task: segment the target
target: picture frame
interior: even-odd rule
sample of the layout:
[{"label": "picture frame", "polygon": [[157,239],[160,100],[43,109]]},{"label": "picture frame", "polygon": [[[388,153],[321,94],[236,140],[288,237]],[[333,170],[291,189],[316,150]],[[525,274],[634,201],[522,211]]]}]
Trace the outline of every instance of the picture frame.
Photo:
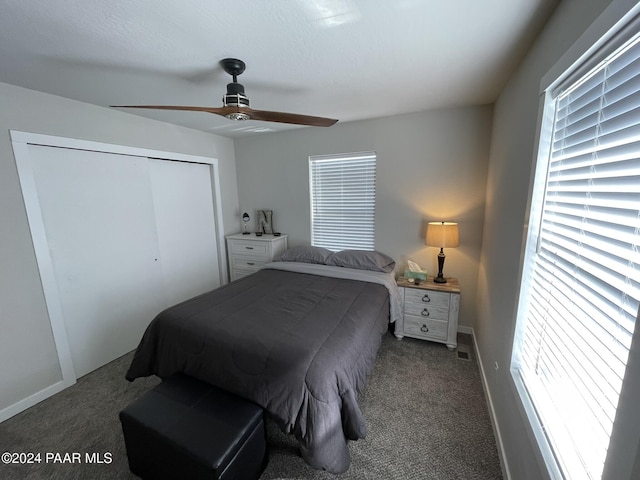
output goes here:
[{"label": "picture frame", "polygon": [[273,234],[273,229],[272,218],[273,214],[272,210],[259,210],[257,217],[258,227],[258,231],[259,231],[265,234]]}]

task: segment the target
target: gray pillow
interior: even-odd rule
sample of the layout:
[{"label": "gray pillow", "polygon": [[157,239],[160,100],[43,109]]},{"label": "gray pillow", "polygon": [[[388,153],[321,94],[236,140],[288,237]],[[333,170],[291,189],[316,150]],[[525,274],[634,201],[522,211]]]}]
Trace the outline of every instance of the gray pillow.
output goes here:
[{"label": "gray pillow", "polygon": [[326,261],[327,265],[343,267],[357,269],[375,271],[387,273],[392,272],[395,266],[395,261],[391,258],[384,254],[376,251],[352,250],[343,250],[343,251],[332,253]]},{"label": "gray pillow", "polygon": [[289,248],[278,257],[275,261],[298,262],[320,264],[325,264],[326,260],[332,253],[330,250],[324,248],[307,245],[308,246],[298,246]]}]

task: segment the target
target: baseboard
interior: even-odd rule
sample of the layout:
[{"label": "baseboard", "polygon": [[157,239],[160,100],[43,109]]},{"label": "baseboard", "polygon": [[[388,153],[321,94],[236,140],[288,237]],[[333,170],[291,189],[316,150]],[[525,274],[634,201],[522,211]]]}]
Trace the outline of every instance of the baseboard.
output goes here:
[{"label": "baseboard", "polygon": [[0,410],[0,423],[29,408],[74,384],[76,380],[70,381],[61,380],[11,405]]},{"label": "baseboard", "polygon": [[[503,477],[506,480],[511,480],[511,477],[509,468],[505,453],[504,445],[497,420],[491,395],[488,386],[484,366],[477,344],[475,333],[472,327],[459,327],[458,330],[461,333],[471,333],[473,340],[473,346],[480,372],[484,392],[491,421],[492,427],[496,441]],[[463,328],[469,331],[462,331]]]}]

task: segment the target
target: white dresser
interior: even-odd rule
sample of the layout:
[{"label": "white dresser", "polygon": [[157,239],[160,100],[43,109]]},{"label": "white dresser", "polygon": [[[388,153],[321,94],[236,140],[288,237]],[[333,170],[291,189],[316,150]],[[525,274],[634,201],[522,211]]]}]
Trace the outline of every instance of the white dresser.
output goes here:
[{"label": "white dresser", "polygon": [[401,320],[397,322],[395,336],[400,339],[405,336],[442,343],[445,343],[450,350],[457,348],[457,333],[460,291],[457,279],[453,278],[447,278],[447,283],[443,284],[433,283],[433,277],[429,277],[418,285],[409,283],[405,278],[401,277],[396,280],[401,292],[403,301],[403,315]]},{"label": "white dresser", "polygon": [[253,233],[245,235],[240,233],[226,236],[228,258],[231,282],[232,281],[255,272],[263,265],[272,261],[287,249],[287,235],[283,235],[277,236],[264,234],[258,237]]}]

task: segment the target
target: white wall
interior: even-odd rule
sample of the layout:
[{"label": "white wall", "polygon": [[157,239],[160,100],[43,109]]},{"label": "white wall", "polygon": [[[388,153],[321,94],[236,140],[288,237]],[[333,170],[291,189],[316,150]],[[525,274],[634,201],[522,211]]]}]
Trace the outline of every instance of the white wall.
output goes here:
[{"label": "white wall", "polygon": [[[539,91],[542,78],[611,3],[623,5],[628,9],[637,2],[628,0],[564,0],[560,4],[525,59],[500,96],[495,106],[488,179],[483,245],[478,283],[478,318],[475,331],[496,419],[511,479],[536,480],[547,478],[546,470],[542,467],[539,453],[521,408],[509,371],[515,323],[519,281],[519,270],[527,210],[528,193],[536,146],[536,134],[539,110]],[[637,441],[629,446],[634,451],[625,457],[631,464],[638,448]],[[625,479],[635,477],[623,475],[606,477]],[[626,373],[637,378],[638,371]],[[498,362],[499,370],[495,371],[494,362]],[[634,413],[637,418],[637,402]]]},{"label": "white wall", "polygon": [[189,154],[219,158],[223,211],[223,221],[228,234],[236,231],[238,203],[233,140],[135,116],[130,114],[87,104],[0,83],[0,225],[0,344],[0,409],[10,406],[17,401],[37,392],[61,377],[49,322],[9,135],[9,129]]},{"label": "white wall", "polygon": [[308,244],[310,240],[310,207],[308,173],[308,157],[312,155],[375,150],[377,154],[376,216],[376,248],[396,259],[399,268],[404,269],[408,258],[437,273],[437,249],[424,246],[425,222],[443,220],[460,222],[460,248],[446,250],[445,276],[459,277],[462,290],[460,324],[469,327],[474,326],[476,286],[482,232],[487,164],[492,110],[490,106],[473,107],[445,109],[371,120],[337,124],[329,128],[309,128],[236,140],[236,158],[240,209],[253,215],[256,209],[272,209],[274,229],[289,234],[290,245]]}]

